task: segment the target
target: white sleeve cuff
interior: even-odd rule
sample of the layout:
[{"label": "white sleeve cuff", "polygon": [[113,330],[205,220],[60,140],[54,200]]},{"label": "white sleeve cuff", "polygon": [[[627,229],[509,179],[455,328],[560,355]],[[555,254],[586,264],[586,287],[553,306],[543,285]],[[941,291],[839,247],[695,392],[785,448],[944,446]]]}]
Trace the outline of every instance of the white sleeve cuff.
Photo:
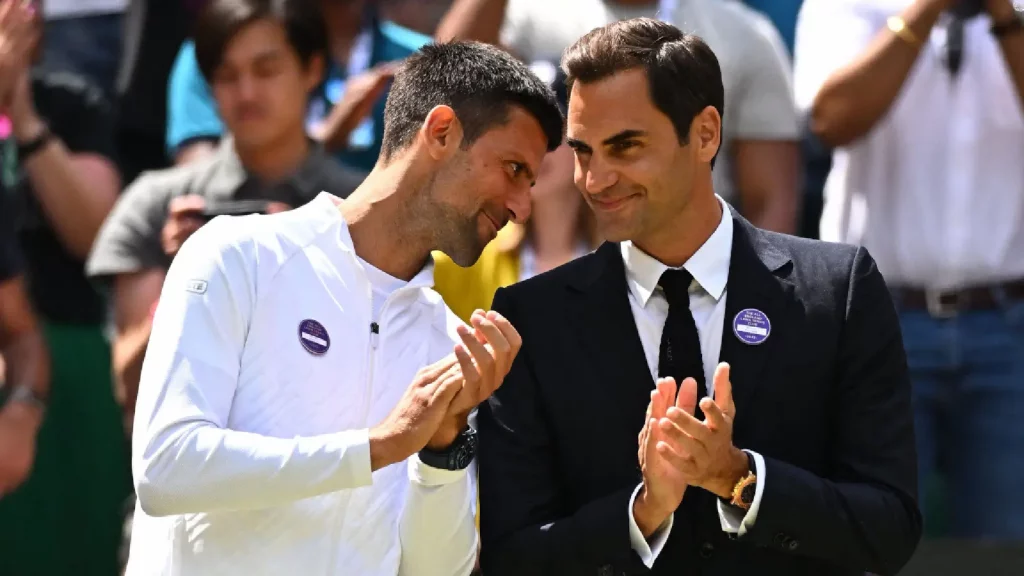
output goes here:
[{"label": "white sleeve cuff", "polygon": [[650,542],[645,539],[635,520],[633,513],[634,502],[642,487],[642,483],[634,491],[630,499],[628,511],[630,540],[632,549],[638,554],[647,568],[651,568],[665,545],[672,528],[674,515],[669,515],[668,519],[653,533]]},{"label": "white sleeve cuff", "polygon": [[755,472],[757,479],[755,494],[752,504],[744,515],[741,510],[726,505],[719,499],[717,503],[722,530],[728,533],[735,534],[742,536],[753,527],[756,520],[766,479],[765,474],[765,466],[763,457],[757,452],[746,450],[753,458],[755,463]]},{"label": "white sleeve cuff", "polygon": [[[445,470],[432,467],[424,463],[419,459],[418,454],[413,454],[408,460],[408,467],[409,479],[414,482],[423,486],[440,486],[453,483],[464,477],[467,473],[468,468],[461,470]],[[475,461],[469,465],[475,467]]]}]

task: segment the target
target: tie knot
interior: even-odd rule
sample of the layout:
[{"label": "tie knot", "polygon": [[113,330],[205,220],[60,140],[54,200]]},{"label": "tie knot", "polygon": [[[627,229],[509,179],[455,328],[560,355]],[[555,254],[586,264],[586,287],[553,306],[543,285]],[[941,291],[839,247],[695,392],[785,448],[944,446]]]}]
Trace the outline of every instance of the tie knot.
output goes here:
[{"label": "tie knot", "polygon": [[670,300],[674,297],[687,297],[689,287],[694,277],[686,269],[667,269],[660,278],[659,284],[665,292],[666,298]]}]

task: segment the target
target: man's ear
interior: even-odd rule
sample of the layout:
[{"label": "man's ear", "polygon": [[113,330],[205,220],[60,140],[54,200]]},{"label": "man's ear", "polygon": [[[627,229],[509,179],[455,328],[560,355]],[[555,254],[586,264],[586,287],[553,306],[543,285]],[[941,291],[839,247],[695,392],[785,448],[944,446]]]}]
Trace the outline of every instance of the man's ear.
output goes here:
[{"label": "man's ear", "polygon": [[306,67],[306,89],[307,93],[311,93],[315,89],[324,81],[325,67],[324,57],[319,54],[314,54],[309,60]]},{"label": "man's ear", "polygon": [[697,147],[700,160],[709,164],[717,153],[721,145],[721,139],[722,119],[718,111],[712,106],[707,106],[696,116],[691,126],[691,144]]},{"label": "man's ear", "polygon": [[459,149],[463,136],[462,127],[453,109],[446,105],[438,105],[431,110],[424,121],[422,131],[428,152],[433,158],[440,160],[449,156]]}]

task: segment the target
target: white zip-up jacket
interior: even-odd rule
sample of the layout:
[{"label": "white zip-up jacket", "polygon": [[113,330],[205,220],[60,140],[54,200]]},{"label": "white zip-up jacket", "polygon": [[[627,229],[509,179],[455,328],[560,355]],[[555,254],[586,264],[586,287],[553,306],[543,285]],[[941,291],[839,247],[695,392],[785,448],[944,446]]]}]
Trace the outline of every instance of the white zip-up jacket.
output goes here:
[{"label": "white zip-up jacket", "polygon": [[371,473],[367,432],[392,410],[420,368],[452,352],[460,322],[431,288],[433,270],[429,266],[386,300],[377,319],[372,318],[371,287],[333,197],[326,193],[290,212],[269,216],[218,217],[186,241],[166,276],[143,368],[134,424],[132,467],[138,499],[127,571],[128,576],[318,575],[448,576],[469,574],[474,564],[477,542],[474,515],[475,490],[468,472],[432,469],[415,458]]}]

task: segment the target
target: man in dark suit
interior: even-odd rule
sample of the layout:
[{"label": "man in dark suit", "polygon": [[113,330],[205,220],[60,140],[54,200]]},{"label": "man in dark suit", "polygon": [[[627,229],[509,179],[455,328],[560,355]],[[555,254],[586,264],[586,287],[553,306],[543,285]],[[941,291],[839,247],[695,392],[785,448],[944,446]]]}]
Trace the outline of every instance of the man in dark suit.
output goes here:
[{"label": "man in dark suit", "polygon": [[711,171],[721,140],[723,89],[719,61],[703,41],[658,21],[637,18],[598,29],[581,38],[562,58],[569,84],[568,143],[576,150],[576,180],[609,243],[574,262],[496,293],[494,307],[517,327],[525,343],[504,385],[479,412],[483,572],[489,576],[664,574],[683,575],[812,575],[895,574],[908,561],[920,538],[913,428],[906,362],[897,317],[881,275],[865,249],[806,240],[756,229],[713,193]]}]

